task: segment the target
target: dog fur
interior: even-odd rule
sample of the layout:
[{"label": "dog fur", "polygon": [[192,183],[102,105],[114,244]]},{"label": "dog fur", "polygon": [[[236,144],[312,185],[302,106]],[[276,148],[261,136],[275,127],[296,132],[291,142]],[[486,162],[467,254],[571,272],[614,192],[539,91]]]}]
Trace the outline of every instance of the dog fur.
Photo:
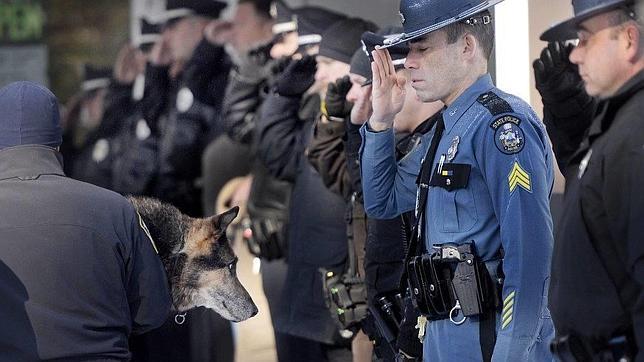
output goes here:
[{"label": "dog fur", "polygon": [[131,201],[144,221],[156,245],[168,278],[175,309],[180,312],[196,307],[202,306],[212,309],[225,318],[237,322],[245,320],[257,314],[257,308],[249,294],[241,284],[236,275],[236,266],[237,260],[226,236],[226,228],[236,217],[239,209],[235,207],[224,213],[207,218],[192,218],[183,214],[175,207],[155,199],[140,197],[129,197]]}]

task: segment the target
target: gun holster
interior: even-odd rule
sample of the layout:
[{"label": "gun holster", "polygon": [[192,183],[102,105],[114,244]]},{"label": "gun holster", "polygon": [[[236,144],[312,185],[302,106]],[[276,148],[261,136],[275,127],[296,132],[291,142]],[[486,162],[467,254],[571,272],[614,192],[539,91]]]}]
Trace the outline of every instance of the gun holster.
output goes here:
[{"label": "gun holster", "polygon": [[460,313],[464,317],[476,316],[482,314],[492,308],[498,308],[500,304],[500,290],[492,280],[484,262],[477,256],[473,241],[462,244],[447,244],[435,245],[433,253],[414,257],[407,265],[408,281],[415,306],[430,320],[450,319],[458,325],[465,320],[458,321],[454,319]]}]

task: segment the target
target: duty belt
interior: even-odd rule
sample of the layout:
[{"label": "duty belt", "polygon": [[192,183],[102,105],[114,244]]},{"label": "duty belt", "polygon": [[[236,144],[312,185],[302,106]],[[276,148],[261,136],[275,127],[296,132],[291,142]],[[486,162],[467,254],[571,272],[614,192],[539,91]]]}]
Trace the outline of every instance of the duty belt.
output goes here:
[{"label": "duty belt", "polygon": [[[496,311],[500,306],[500,297],[502,278],[492,278],[485,263],[477,256],[473,241],[462,244],[444,244],[435,246],[433,253],[413,257],[406,266],[407,270],[409,285],[414,301],[415,306],[430,320],[440,320],[449,318],[451,322],[457,325],[463,324],[468,317],[482,315],[492,310]],[[500,260],[495,260],[490,263],[497,269],[500,265]]]}]

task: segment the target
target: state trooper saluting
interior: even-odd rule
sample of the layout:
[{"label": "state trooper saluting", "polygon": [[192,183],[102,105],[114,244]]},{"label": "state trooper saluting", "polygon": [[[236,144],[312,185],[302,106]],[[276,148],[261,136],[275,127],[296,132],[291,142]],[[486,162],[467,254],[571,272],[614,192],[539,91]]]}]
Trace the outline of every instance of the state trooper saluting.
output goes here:
[{"label": "state trooper saluting", "polygon": [[366,126],[362,128],[363,144],[361,159],[365,209],[371,217],[388,218],[417,206],[416,239],[425,250],[416,257],[408,257],[407,274],[416,305],[430,321],[424,328],[424,357],[425,361],[542,361],[552,359],[548,345],[554,334],[547,304],[550,259],[553,243],[549,198],[553,183],[553,156],[544,126],[526,102],[496,88],[487,72],[488,59],[493,48],[494,30],[489,8],[502,0],[441,0],[433,1],[401,0],[400,11],[405,33],[397,38],[389,39],[390,45],[408,41],[411,47],[404,67],[410,70],[412,86],[422,102],[443,101],[446,106],[433,131],[422,137],[420,145],[406,157],[411,159],[398,168],[395,158],[392,121],[404,102],[404,80],[396,76],[388,50],[380,49],[373,52],[373,114]]}]

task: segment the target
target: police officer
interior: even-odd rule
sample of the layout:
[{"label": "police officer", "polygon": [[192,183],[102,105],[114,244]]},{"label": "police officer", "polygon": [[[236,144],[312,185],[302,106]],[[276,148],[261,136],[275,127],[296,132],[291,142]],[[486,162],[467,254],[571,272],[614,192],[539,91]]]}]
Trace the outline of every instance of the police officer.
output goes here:
[{"label": "police officer", "polygon": [[[423,357],[427,361],[493,360],[498,361],[541,361],[549,359],[548,342],[552,337],[553,329],[546,303],[552,240],[552,223],[549,208],[549,197],[553,184],[553,173],[551,149],[544,126],[525,102],[496,88],[487,73],[488,59],[493,46],[494,30],[489,8],[500,1],[445,1],[421,2],[403,0],[400,7],[405,33],[388,43],[411,42],[405,66],[411,73],[411,84],[419,98],[426,102],[440,100],[446,105],[433,131],[421,139],[421,146],[410,153],[407,167],[397,167],[394,155],[393,119],[401,109],[405,82],[397,77],[388,52],[384,49],[373,51],[373,115],[363,129],[362,174],[365,207],[370,217],[391,218],[416,204],[417,178],[421,172],[417,214],[421,224],[416,231],[428,252],[445,251],[453,244],[461,250],[470,247],[469,255],[476,255],[471,262],[486,271],[496,283],[502,283],[500,297],[492,286],[486,293],[467,289],[478,298],[499,301],[465,317],[468,305],[453,296],[446,312],[428,309],[427,313],[436,319],[420,329],[425,332]],[[454,288],[462,281],[446,276],[441,281]],[[449,265],[449,256],[435,254],[443,264]]]},{"label": "police officer", "polygon": [[[644,247],[642,243],[644,203],[640,185],[644,169],[644,128],[641,123],[644,95],[644,56],[642,23],[633,10],[634,1],[616,0],[573,1],[575,16],[542,33],[542,40],[561,41],[575,38],[579,41],[568,57],[578,68],[586,92],[600,101],[596,114],[583,139],[559,137],[553,138],[562,144],[559,150],[576,149],[570,154],[558,152],[557,156],[567,182],[561,226],[557,232],[552,268],[552,280],[549,301],[558,337],[553,347],[561,360],[644,360],[644,355],[636,352],[644,346],[642,282],[644,278]],[[552,122],[558,132],[566,132],[566,125]],[[538,65],[537,73],[546,68]],[[552,71],[544,74],[551,77]]]},{"label": "police officer", "polygon": [[65,158],[65,173],[75,179],[91,183],[101,187],[109,187],[109,168],[108,163],[109,145],[105,138],[105,127],[102,123],[104,116],[105,105],[107,90],[110,85],[111,69],[105,68],[99,68],[86,64],[84,68],[84,73],[80,92],[70,100],[69,110],[64,119],[65,132],[63,136],[65,140],[61,152]]},{"label": "police officer", "polygon": [[63,172],[61,154],[57,151],[62,139],[56,98],[48,89],[34,83],[16,82],[0,90],[0,180],[0,290],[2,327],[0,331],[0,360],[7,361],[60,360],[71,361],[90,360],[129,361],[128,338],[131,333],[139,334],[158,327],[166,320],[170,307],[170,297],[166,275],[154,245],[134,207],[125,199],[117,194],[86,183],[67,178]]}]

